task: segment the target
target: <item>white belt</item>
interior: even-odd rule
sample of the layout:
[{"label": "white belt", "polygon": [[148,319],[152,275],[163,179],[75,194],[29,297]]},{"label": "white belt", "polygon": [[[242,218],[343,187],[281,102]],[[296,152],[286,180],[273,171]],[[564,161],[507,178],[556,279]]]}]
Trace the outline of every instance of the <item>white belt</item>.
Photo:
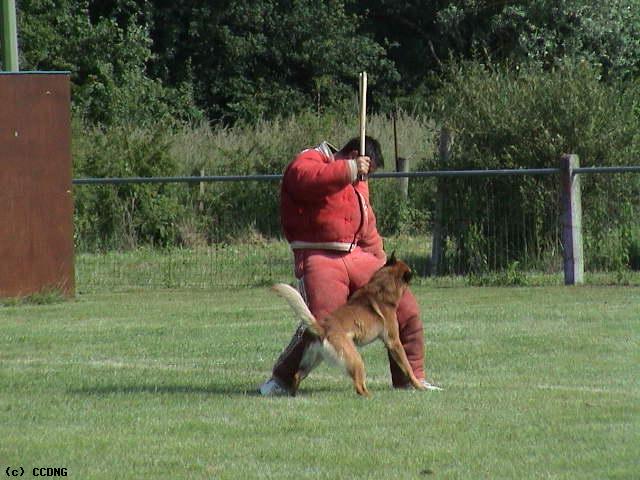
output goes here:
[{"label": "white belt", "polygon": [[289,244],[292,250],[308,249],[329,250],[337,251],[348,252],[352,251],[355,246],[353,243],[341,242],[318,242],[298,241],[294,241]]}]

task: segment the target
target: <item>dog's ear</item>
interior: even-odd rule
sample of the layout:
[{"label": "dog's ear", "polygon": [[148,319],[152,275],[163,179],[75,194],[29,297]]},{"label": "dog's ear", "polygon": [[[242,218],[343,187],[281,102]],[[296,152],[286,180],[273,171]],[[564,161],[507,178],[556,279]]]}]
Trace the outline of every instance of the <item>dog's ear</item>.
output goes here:
[{"label": "dog's ear", "polygon": [[396,264],[397,262],[397,260],[395,254],[395,250],[394,250],[389,258],[388,258],[386,263],[385,266],[391,266]]},{"label": "dog's ear", "polygon": [[408,284],[411,280],[413,276],[413,271],[411,270],[407,270],[403,275],[403,281]]}]

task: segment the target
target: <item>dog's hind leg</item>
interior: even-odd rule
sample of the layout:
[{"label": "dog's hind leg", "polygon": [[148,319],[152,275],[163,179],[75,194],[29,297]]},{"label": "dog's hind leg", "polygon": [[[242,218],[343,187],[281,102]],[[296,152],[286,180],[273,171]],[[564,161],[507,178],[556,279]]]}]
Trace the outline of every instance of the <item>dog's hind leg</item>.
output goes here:
[{"label": "dog's hind leg", "polygon": [[352,340],[346,338],[332,339],[327,338],[324,342],[325,350],[329,352],[333,358],[339,362],[345,368],[346,372],[352,379],[355,389],[358,394],[366,397],[371,396],[366,386],[365,379],[365,372],[364,363],[355,345]]},{"label": "dog's hind leg", "polygon": [[351,376],[357,393],[362,396],[369,397],[370,394],[366,386],[365,379],[365,373],[364,364],[359,354],[357,354],[357,358],[353,358],[353,363],[347,365],[347,369],[350,376]]}]

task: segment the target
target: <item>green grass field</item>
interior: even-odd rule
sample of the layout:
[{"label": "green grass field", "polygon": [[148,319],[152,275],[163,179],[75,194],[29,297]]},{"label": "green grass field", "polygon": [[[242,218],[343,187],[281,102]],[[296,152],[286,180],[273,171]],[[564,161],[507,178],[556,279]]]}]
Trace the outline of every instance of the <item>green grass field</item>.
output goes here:
[{"label": "green grass field", "polygon": [[363,349],[372,399],[358,398],[346,376],[334,368],[322,365],[302,386],[297,398],[261,398],[253,394],[294,329],[294,322],[285,305],[265,288],[233,290],[200,290],[142,289],[109,294],[96,292],[79,295],[75,301],[45,305],[8,305],[0,308],[0,468],[23,466],[29,479],[33,467],[63,467],[76,479],[252,478],[493,479],[632,479],[640,476],[640,287],[607,287],[439,288],[418,285],[415,290],[423,309],[426,335],[428,378],[446,388],[440,392],[392,391],[383,346],[375,344]]}]

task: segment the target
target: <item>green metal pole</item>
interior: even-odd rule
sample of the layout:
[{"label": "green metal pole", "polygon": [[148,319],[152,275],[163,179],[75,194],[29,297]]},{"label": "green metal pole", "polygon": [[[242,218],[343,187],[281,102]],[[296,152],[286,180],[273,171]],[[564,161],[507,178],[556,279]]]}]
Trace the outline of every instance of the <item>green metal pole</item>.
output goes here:
[{"label": "green metal pole", "polygon": [[2,29],[3,65],[4,70],[9,71],[19,71],[18,58],[17,25],[16,18],[16,13],[15,0],[0,0],[1,7]]}]

